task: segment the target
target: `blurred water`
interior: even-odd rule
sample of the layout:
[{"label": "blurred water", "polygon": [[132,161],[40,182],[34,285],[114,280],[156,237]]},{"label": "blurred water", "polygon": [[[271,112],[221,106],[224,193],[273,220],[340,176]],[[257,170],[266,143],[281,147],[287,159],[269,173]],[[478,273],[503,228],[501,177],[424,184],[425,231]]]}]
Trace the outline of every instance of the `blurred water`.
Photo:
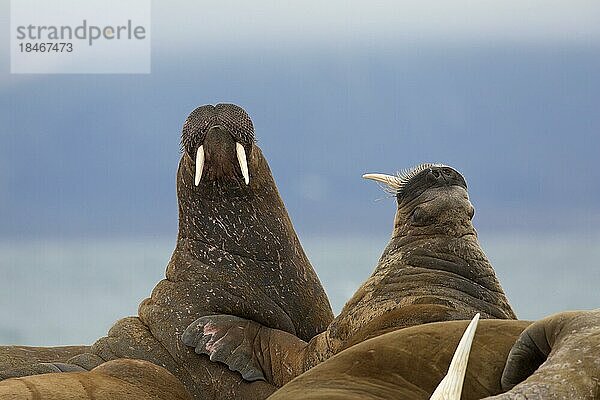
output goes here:
[{"label": "blurred water", "polygon": [[[105,334],[111,325],[119,318],[136,313],[138,303],[149,295],[156,282],[161,279],[174,244],[173,240],[147,239],[55,241],[14,242],[6,241],[0,243],[0,344],[56,345],[88,343]],[[569,309],[590,309],[600,306],[600,295],[597,289],[600,284],[600,235],[541,235],[512,234],[492,235],[481,233],[480,239],[519,317],[523,319],[537,319],[552,313]],[[353,237],[309,237],[302,241],[327,291],[335,311],[338,312],[360,284],[370,275],[388,238],[365,238]]]}]

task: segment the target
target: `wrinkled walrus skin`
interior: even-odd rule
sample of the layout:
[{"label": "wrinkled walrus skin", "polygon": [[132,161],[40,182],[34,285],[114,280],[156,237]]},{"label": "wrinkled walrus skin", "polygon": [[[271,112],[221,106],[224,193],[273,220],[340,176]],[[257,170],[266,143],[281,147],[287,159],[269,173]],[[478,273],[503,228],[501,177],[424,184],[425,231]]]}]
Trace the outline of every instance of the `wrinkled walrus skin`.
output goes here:
[{"label": "wrinkled walrus skin", "polygon": [[0,383],[0,400],[113,400],[117,399],[128,400],[192,400],[182,384],[171,374],[165,369],[147,361],[124,359],[120,359],[107,362],[88,372],[49,373],[5,380]]},{"label": "wrinkled walrus skin", "polygon": [[[591,311],[576,311],[559,313],[536,322],[503,320],[481,320],[477,329],[470,354],[462,395],[463,400],[487,399],[502,400],[591,400],[600,398],[600,309]],[[427,324],[399,330],[376,337],[351,347],[304,373],[274,393],[268,400],[380,400],[384,399],[427,400],[446,373],[454,351],[468,321],[452,321]]]},{"label": "wrinkled walrus skin", "polygon": [[[231,314],[254,320],[266,326],[279,329],[307,340],[326,329],[333,316],[327,297],[301,246],[280,196],[266,160],[255,142],[253,125],[245,111],[234,105],[200,106],[189,115],[182,129],[182,154],[177,174],[177,193],[179,209],[179,228],[176,247],[167,268],[166,278],[158,283],[151,296],[140,304],[137,317],[128,317],[117,322],[104,337],[95,342],[89,351],[66,361],[89,370],[106,361],[119,358],[143,359],[164,367],[179,379],[195,399],[262,399],[271,394],[276,388],[264,382],[249,383],[222,365],[210,362],[207,356],[200,356],[180,341],[182,332],[198,315]],[[247,165],[248,174],[244,174],[241,166],[242,158]],[[35,366],[30,366],[31,373],[36,373]]]},{"label": "wrinkled walrus skin", "polygon": [[478,243],[476,232],[471,221],[475,211],[469,200],[465,179],[451,167],[427,164],[408,172],[408,177],[401,189],[395,189],[398,204],[392,237],[371,277],[360,287],[326,331],[307,342],[290,333],[259,326],[257,321],[249,321],[236,316],[221,315],[201,317],[188,327],[182,338],[184,343],[195,348],[197,352],[209,355],[211,360],[223,362],[249,380],[263,379],[277,386],[281,386],[300,374],[344,349],[368,339],[394,330],[432,322],[470,319],[477,313],[481,313],[481,318],[512,319],[516,317],[487,258]]},{"label": "wrinkled walrus skin", "polygon": [[536,322],[529,326],[518,339],[511,350],[501,380],[503,389],[509,392],[492,398],[498,400],[541,399],[600,399],[600,308],[592,311],[573,311],[556,314]]}]

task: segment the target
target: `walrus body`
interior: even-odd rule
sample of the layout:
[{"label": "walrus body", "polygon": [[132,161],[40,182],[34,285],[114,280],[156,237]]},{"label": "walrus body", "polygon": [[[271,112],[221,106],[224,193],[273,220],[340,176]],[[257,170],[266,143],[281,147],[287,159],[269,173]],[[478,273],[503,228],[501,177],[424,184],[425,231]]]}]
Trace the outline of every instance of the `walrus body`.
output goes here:
[{"label": "walrus body", "polygon": [[90,346],[39,347],[21,346],[0,346],[0,380],[15,377],[38,374],[57,372],[61,372],[60,368],[53,363],[65,363],[71,358],[79,354],[89,352]]},{"label": "walrus body", "polygon": [[541,399],[569,399],[590,400],[600,398],[600,309],[589,311],[574,311],[558,313],[535,322],[522,333],[511,349],[501,380],[503,390],[507,392],[492,398],[498,400]]},{"label": "walrus body", "polygon": [[469,200],[464,179],[459,173],[450,167],[427,164],[407,172],[402,184],[394,187],[398,205],[392,237],[372,275],[346,304],[340,314],[325,331],[307,342],[290,333],[263,327],[256,320],[249,321],[236,316],[219,315],[200,318],[186,330],[182,340],[200,353],[208,354],[212,360],[223,362],[249,380],[265,379],[276,386],[280,386],[335,354],[355,344],[390,331],[431,322],[471,319],[478,312],[482,318],[514,319],[515,315],[507,300],[491,266],[480,246],[471,220],[474,210]]},{"label": "walrus body", "polygon": [[[378,336],[353,346],[309,370],[284,386],[272,395],[268,400],[353,400],[384,399],[427,400],[446,373],[450,361],[468,321],[452,321],[420,325],[398,330]],[[478,399],[502,392],[500,380],[509,351],[521,333],[530,323],[526,321],[496,320],[481,320],[474,338],[463,390],[463,399]]]},{"label": "walrus body", "polygon": [[248,383],[225,367],[198,356],[179,341],[183,331],[198,315],[231,314],[254,320],[267,326],[285,331],[307,340],[326,329],[333,317],[329,303],[318,279],[301,247],[265,159],[255,142],[252,123],[245,111],[234,105],[201,106],[191,113],[183,127],[182,143],[183,153],[177,173],[177,191],[179,207],[179,229],[176,248],[167,267],[166,278],[157,284],[150,297],[139,305],[139,317],[128,317],[117,322],[105,337],[98,340],[88,352],[76,356],[66,361],[89,370],[106,361],[119,358],[143,359],[164,367],[176,376],[196,399],[218,399],[265,398],[276,389],[265,382]]},{"label": "walrus body", "polygon": [[0,383],[0,400],[151,400],[192,400],[184,386],[171,374],[165,369],[146,361],[122,359],[107,362],[91,371],[43,374],[5,380]]},{"label": "walrus body", "polygon": [[[498,400],[553,399],[594,400],[600,396],[600,310],[559,313],[536,322],[503,320],[480,320],[472,346],[461,398],[465,400],[486,398]],[[301,375],[274,393],[268,400],[368,400],[391,399],[428,400],[444,375],[467,321],[451,321],[421,325],[394,331],[363,342],[345,350]]]}]

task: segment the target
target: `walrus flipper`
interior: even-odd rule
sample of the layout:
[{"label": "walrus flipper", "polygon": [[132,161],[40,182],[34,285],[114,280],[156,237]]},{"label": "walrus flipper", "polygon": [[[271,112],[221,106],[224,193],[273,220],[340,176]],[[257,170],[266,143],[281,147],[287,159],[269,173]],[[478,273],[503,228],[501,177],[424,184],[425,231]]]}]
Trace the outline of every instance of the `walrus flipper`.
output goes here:
[{"label": "walrus flipper", "polygon": [[217,361],[226,364],[230,370],[239,372],[246,381],[266,380],[262,369],[254,351],[254,344],[260,329],[260,325],[249,320],[229,315],[210,315],[198,319],[188,326],[182,336],[183,343],[194,348],[196,353],[208,355],[211,361]]}]

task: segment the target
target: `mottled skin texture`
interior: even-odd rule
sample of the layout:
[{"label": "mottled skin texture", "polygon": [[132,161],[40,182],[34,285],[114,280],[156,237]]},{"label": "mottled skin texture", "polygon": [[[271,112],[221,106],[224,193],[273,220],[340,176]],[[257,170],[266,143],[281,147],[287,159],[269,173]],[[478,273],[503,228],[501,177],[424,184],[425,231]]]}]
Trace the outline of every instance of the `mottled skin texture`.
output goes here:
[{"label": "mottled skin texture", "polygon": [[[559,313],[536,322],[504,320],[480,320],[473,343],[463,389],[462,399],[529,400],[566,399],[587,400],[600,399],[600,310]],[[454,351],[468,321],[452,321],[427,324],[399,330],[376,337],[351,347],[304,373],[274,393],[268,400],[369,400],[392,399],[427,400],[446,373]]]},{"label": "mottled skin texture", "polygon": [[476,233],[471,221],[475,210],[469,201],[464,178],[450,167],[431,167],[412,178],[403,190],[397,193],[398,205],[392,237],[372,275],[346,304],[341,313],[331,324],[326,331],[307,342],[291,334],[260,326],[257,320],[247,321],[236,316],[208,316],[195,321],[186,331],[183,337],[184,343],[242,373],[246,379],[264,379],[277,386],[281,386],[296,376],[341,351],[355,344],[390,331],[431,322],[470,319],[479,311],[481,318],[514,319],[515,315],[506,298],[491,265],[478,243]]},{"label": "mottled skin texture", "polygon": [[52,373],[9,379],[0,382],[0,400],[192,400],[183,385],[171,374],[167,370],[146,361],[123,359],[106,362],[90,371],[60,373]]},{"label": "mottled skin texture", "polygon": [[[249,383],[222,365],[210,362],[207,356],[199,355],[181,343],[180,337],[186,327],[200,315],[231,314],[254,320],[270,327],[280,329],[307,340],[326,329],[333,317],[326,295],[299,242],[266,161],[254,140],[252,122],[241,108],[231,105],[202,106],[191,113],[183,127],[182,154],[177,175],[177,193],[179,208],[179,229],[176,248],[167,267],[166,278],[158,283],[151,296],[139,305],[139,317],[128,317],[117,322],[105,337],[98,340],[87,353],[72,357],[68,362],[90,369],[105,361],[120,358],[144,359],[166,368],[178,378],[196,399],[258,399],[267,397],[275,388],[264,382]],[[235,142],[244,145],[250,174],[249,186],[245,184],[236,157]],[[200,144],[205,148],[204,170],[199,185],[195,186],[195,155]]]},{"label": "mottled skin texture", "polygon": [[492,398],[500,400],[537,399],[600,399],[600,309],[591,311],[564,312],[546,318],[536,322],[527,328],[519,338],[511,350],[502,378],[502,388],[511,391]]}]

